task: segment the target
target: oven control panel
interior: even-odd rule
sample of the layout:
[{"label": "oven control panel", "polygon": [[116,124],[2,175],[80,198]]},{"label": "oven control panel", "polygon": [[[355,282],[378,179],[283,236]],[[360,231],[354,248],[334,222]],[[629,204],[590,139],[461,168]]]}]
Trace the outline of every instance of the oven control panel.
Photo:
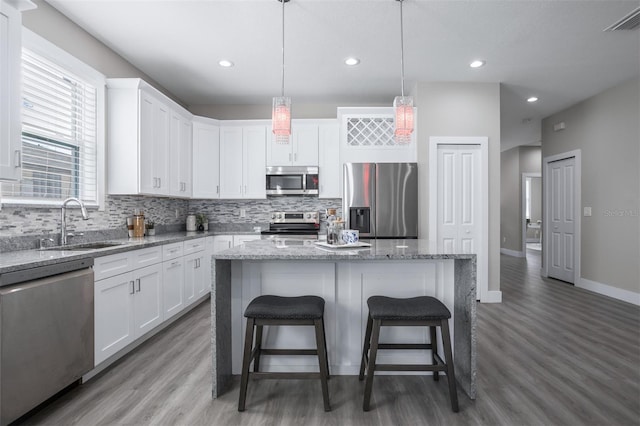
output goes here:
[{"label": "oven control panel", "polygon": [[271,223],[306,223],[319,224],[319,215],[317,211],[311,212],[273,212],[271,215]]}]

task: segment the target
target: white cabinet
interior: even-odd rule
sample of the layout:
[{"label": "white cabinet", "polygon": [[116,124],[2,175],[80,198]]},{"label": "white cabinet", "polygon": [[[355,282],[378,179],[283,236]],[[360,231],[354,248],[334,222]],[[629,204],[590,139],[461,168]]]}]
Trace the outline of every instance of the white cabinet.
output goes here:
[{"label": "white cabinet", "polygon": [[293,120],[291,140],[289,144],[277,144],[271,137],[267,151],[267,165],[272,166],[318,166],[319,125],[315,123],[309,123],[299,120]]},{"label": "white cabinet", "polygon": [[169,146],[170,155],[169,160],[170,164],[169,183],[170,195],[177,197],[189,198],[192,194],[192,116],[182,111],[172,110],[170,122],[170,137]]},{"label": "white cabinet", "polygon": [[233,236],[229,235],[217,235],[212,237],[212,242],[213,248],[212,252],[215,253],[228,249],[233,247]]},{"label": "white cabinet", "polygon": [[184,292],[185,306],[189,305],[205,294],[207,289],[210,288],[210,282],[207,288],[206,281],[208,278],[210,281],[210,273],[206,275],[207,268],[205,263],[206,259],[206,252],[204,251],[194,253],[184,256]]},{"label": "white cabinet", "polygon": [[[191,136],[190,127],[190,113],[142,80],[133,78],[107,79],[108,92],[107,113],[108,142],[107,157],[107,174],[108,194],[138,194],[168,196],[172,195],[189,196],[191,175],[190,166],[191,157],[189,148]],[[183,159],[182,152],[176,155],[175,150],[184,150],[186,146],[187,151]],[[173,192],[171,186],[172,176],[175,181]],[[177,162],[171,163],[172,157]]]},{"label": "white cabinet", "polygon": [[249,198],[254,199],[266,198],[265,176],[266,162],[266,156],[265,152],[267,125],[235,125],[233,126],[221,126],[220,131],[220,198],[227,199]]},{"label": "white cabinet", "polygon": [[36,6],[29,1],[15,0],[10,2],[0,0],[0,180],[19,180],[21,176],[21,35],[22,28],[21,21],[21,10],[27,10]]},{"label": "white cabinet", "polygon": [[165,320],[175,315],[181,311],[185,305],[184,296],[184,287],[185,283],[184,278],[184,258],[182,257],[162,262],[163,274],[163,311]]},{"label": "white cabinet", "polygon": [[199,199],[216,199],[220,197],[220,127],[217,120],[208,119],[201,117],[194,117],[193,122],[193,150],[192,173],[192,198]]},{"label": "white cabinet", "polygon": [[[94,290],[95,322],[95,365],[99,364],[162,322],[162,306],[161,299],[162,271],[160,263],[113,276],[96,281]],[[96,276],[102,276],[106,273],[95,265]],[[123,256],[114,255],[120,260]]]},{"label": "white cabinet", "polygon": [[342,198],[341,192],[342,164],[340,161],[339,138],[339,126],[337,122],[326,123],[319,126],[319,198]]}]

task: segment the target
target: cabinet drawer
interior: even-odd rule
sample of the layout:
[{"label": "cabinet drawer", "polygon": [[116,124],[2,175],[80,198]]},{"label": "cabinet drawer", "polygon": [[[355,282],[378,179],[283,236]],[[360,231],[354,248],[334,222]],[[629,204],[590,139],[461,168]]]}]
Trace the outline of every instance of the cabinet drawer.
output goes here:
[{"label": "cabinet drawer", "polygon": [[96,258],[94,260],[94,280],[96,281],[131,271],[133,268],[131,252],[125,252]]},{"label": "cabinet drawer", "polygon": [[162,246],[155,246],[157,247],[152,247],[135,251],[131,253],[133,258],[132,260],[133,268],[136,269],[140,268],[161,262],[163,258]]},{"label": "cabinet drawer", "polygon": [[180,243],[176,243],[168,244],[163,246],[163,261],[172,259],[183,256],[183,242],[178,242]]},{"label": "cabinet drawer", "polygon": [[205,249],[206,242],[206,238],[201,238],[197,239],[184,241],[184,255],[185,255],[197,252],[202,251]]}]

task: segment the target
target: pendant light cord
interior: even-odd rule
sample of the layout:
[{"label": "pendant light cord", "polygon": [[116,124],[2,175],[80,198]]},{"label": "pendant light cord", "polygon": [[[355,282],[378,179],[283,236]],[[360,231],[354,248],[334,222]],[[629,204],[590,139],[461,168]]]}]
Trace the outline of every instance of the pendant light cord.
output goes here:
[{"label": "pendant light cord", "polygon": [[281,92],[281,96],[284,97],[285,72],[285,25],[284,21],[285,13],[285,4],[287,0],[280,0],[282,3],[282,75]]},{"label": "pendant light cord", "polygon": [[403,31],[403,12],[402,8],[403,4],[403,0],[398,0],[400,3],[400,27],[401,55],[401,59],[400,63],[401,67],[401,94],[403,98],[404,96],[404,54]]}]

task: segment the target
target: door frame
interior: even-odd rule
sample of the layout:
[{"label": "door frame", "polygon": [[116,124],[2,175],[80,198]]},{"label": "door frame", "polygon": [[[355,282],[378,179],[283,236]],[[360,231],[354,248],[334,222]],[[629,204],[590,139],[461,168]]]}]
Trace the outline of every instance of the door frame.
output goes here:
[{"label": "door frame", "polygon": [[543,253],[542,257],[543,261],[542,269],[541,273],[543,277],[548,277],[548,270],[550,251],[550,244],[549,227],[544,224],[549,224],[550,210],[551,205],[550,198],[551,195],[549,174],[550,164],[555,162],[573,158],[575,159],[574,189],[574,222],[575,226],[574,231],[574,286],[579,286],[581,274],[581,213],[582,209],[581,200],[581,150],[577,149],[563,153],[549,156],[543,158],[543,217],[542,221],[543,225]]},{"label": "door frame", "polygon": [[484,254],[484,265],[477,261],[477,275],[476,280],[477,288],[476,299],[484,303],[501,302],[501,295],[500,291],[489,292],[488,286],[489,266],[489,195],[488,182],[489,178],[488,159],[488,137],[484,136],[466,137],[443,137],[431,136],[429,140],[429,228],[429,239],[432,243],[437,241],[437,186],[438,166],[437,155],[438,145],[480,145],[481,184],[481,193],[488,196],[480,198],[480,211],[482,216],[480,226],[480,233],[482,240],[481,250]]},{"label": "door frame", "polygon": [[[521,180],[521,186],[520,190],[521,198],[521,212],[520,216],[522,231],[522,249],[523,257],[526,257],[526,238],[527,230],[525,214],[526,208],[526,198],[525,191],[526,179],[533,177],[538,177],[542,178],[542,173],[522,173]],[[540,229],[541,235],[544,228],[544,220],[542,223],[542,228]],[[541,198],[541,204],[542,202],[542,196]]]}]

